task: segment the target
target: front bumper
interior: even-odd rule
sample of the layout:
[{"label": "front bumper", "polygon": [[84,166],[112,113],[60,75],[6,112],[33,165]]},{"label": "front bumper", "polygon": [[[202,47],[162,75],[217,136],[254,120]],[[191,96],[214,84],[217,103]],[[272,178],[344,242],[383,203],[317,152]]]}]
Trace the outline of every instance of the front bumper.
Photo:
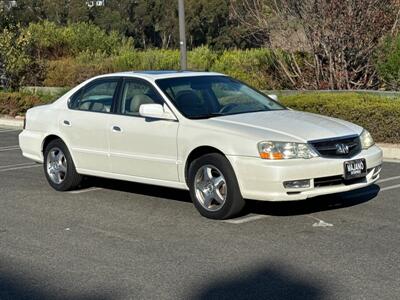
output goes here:
[{"label": "front bumper", "polygon": [[[243,198],[250,199],[268,201],[283,201],[300,200],[323,195],[344,192],[362,188],[371,185],[379,179],[380,169],[382,162],[382,150],[375,145],[367,150],[365,150],[350,159],[337,159],[317,158],[306,160],[288,160],[274,161],[264,160],[254,157],[228,156],[229,159],[235,171]],[[344,173],[344,162],[362,158],[366,159],[368,173],[366,177],[355,181],[349,184],[342,182],[331,183],[327,185],[320,184],[318,185],[314,184],[314,180],[319,181],[323,178],[329,177],[340,178]],[[304,188],[288,189],[284,187],[283,182],[288,181],[300,180],[311,179],[311,184],[309,188]]]}]

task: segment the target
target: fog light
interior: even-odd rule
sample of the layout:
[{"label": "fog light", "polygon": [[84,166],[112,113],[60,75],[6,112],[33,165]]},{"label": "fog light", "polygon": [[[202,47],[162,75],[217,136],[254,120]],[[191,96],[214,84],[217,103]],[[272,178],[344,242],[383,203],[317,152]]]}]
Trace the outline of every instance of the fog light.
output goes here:
[{"label": "fog light", "polygon": [[307,180],[303,180],[287,181],[283,183],[284,187],[288,189],[306,188],[309,188],[310,186],[310,181],[308,178]]}]

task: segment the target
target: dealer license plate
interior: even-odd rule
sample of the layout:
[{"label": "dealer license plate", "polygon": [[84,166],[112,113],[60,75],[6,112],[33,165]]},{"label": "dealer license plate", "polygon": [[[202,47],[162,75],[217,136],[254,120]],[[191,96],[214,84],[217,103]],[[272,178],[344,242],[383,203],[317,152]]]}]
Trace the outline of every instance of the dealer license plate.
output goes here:
[{"label": "dealer license plate", "polygon": [[359,159],[355,160],[349,161],[344,162],[344,177],[346,180],[364,177],[367,175],[367,169],[366,160],[364,159]]}]

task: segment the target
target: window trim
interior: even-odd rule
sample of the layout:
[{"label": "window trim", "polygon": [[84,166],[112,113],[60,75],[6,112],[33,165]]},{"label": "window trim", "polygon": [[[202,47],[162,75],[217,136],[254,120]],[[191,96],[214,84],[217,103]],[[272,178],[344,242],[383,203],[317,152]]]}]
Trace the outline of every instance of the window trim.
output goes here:
[{"label": "window trim", "polygon": [[[118,101],[118,96],[120,93],[121,86],[122,82],[122,77],[110,76],[112,77],[104,77],[96,79],[91,81],[87,84],[74,93],[69,99],[68,102],[68,109],[76,111],[88,112],[92,113],[111,114],[116,114],[116,105]],[[88,89],[95,85],[103,83],[104,82],[117,82],[117,83],[112,100],[111,109],[110,107],[110,112],[95,111],[79,109],[79,105],[77,108],[73,108],[72,105],[73,101],[77,101],[80,102],[83,93]],[[76,99],[75,98],[75,97],[80,97]]]}]

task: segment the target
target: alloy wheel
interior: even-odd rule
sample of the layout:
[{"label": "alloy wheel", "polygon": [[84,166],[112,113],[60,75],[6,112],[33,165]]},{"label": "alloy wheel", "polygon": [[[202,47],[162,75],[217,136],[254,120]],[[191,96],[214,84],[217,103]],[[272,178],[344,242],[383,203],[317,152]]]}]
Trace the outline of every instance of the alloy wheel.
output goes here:
[{"label": "alloy wheel", "polygon": [[197,172],[195,178],[195,191],[196,197],[198,201],[206,210],[211,211],[217,211],[221,209],[225,203],[227,198],[227,184],[224,176],[219,169],[212,165],[205,165],[200,168]]}]

